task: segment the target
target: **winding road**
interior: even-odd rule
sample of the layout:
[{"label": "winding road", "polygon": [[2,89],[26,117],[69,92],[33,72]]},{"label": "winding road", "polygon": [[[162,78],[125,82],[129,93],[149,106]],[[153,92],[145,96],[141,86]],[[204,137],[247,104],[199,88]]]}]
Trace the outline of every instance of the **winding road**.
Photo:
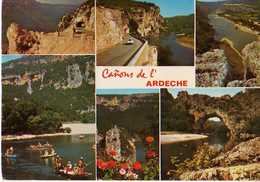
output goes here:
[{"label": "winding road", "polygon": [[[127,38],[126,38],[120,43],[109,49],[104,51],[104,52],[98,54],[97,57],[97,66],[126,66],[129,62],[131,58],[135,55],[137,51],[143,44],[141,41],[129,35]],[[130,38],[135,42],[132,44],[127,44],[128,39],[130,39]]]}]

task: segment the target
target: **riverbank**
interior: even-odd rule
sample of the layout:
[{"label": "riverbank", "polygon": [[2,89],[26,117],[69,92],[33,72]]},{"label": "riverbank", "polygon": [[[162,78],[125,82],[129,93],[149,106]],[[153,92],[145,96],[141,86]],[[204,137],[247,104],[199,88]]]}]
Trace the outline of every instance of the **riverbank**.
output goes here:
[{"label": "riverbank", "polygon": [[194,39],[192,37],[184,36],[177,36],[176,39],[179,44],[187,48],[195,49],[194,48]]},{"label": "riverbank", "polygon": [[170,144],[182,142],[197,140],[207,139],[209,137],[205,135],[195,134],[178,133],[176,132],[162,132],[161,135],[161,144]]},{"label": "riverbank", "polygon": [[241,31],[252,34],[252,35],[256,35],[258,39],[259,41],[260,39],[260,32],[256,31],[257,30],[252,30],[252,29],[248,27],[243,25],[236,22],[230,18],[226,16],[222,16],[218,15],[217,16],[225,18],[226,20],[232,22],[235,26],[237,28]]},{"label": "riverbank", "polygon": [[62,136],[78,135],[83,134],[95,134],[96,128],[96,124],[92,124],[74,123],[66,123],[68,124],[63,124],[63,128],[69,127],[71,130],[71,132],[69,133],[61,133],[45,134],[35,135],[31,134],[19,135],[10,135],[2,136],[2,141],[6,141],[21,140],[25,140],[39,138],[47,137]]}]

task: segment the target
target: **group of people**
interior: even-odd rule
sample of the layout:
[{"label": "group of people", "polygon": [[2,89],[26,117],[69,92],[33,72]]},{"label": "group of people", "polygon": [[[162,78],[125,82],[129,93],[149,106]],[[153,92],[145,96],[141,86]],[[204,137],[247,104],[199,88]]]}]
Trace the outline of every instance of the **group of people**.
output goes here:
[{"label": "group of people", "polygon": [[55,158],[55,170],[60,173],[62,173],[66,175],[79,176],[85,176],[86,174],[86,168],[87,166],[85,162],[83,157],[80,158],[76,164],[72,165],[71,161],[68,161],[66,165],[65,165],[61,156],[57,155]]}]

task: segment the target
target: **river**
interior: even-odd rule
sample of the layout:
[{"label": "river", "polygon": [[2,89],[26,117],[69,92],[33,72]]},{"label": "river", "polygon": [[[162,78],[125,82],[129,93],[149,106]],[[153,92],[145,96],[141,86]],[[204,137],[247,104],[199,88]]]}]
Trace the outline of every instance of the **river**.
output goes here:
[{"label": "river", "polygon": [[[172,33],[168,35],[163,35],[160,37],[159,46],[159,65],[162,66],[193,66],[194,64],[194,50],[191,48],[185,47],[180,44],[177,42],[175,33]],[[169,54],[169,55],[165,55],[165,51],[167,51],[167,54]],[[160,58],[161,56],[161,60]]]},{"label": "river", "polygon": [[234,43],[234,47],[239,51],[240,51],[248,44],[256,40],[257,40],[257,36],[253,34],[239,30],[240,29],[236,28],[235,23],[223,17],[221,17],[215,14],[211,14],[207,17],[209,18],[209,22],[213,27],[215,31],[215,38],[216,40],[220,40],[225,37],[229,39]]},{"label": "river", "polygon": [[92,147],[95,143],[95,135],[84,135],[84,138],[80,139],[79,135],[75,135],[71,136],[66,136],[48,137],[39,139],[23,140],[18,141],[2,142],[2,147],[3,151],[8,147],[13,146],[15,150],[15,154],[17,155],[17,159],[7,159],[2,156],[2,171],[4,179],[13,180],[63,180],[67,178],[55,174],[53,167],[54,158],[44,159],[40,159],[40,152],[33,152],[25,149],[32,144],[36,144],[39,142],[43,143],[48,142],[53,145],[55,150],[62,157],[66,163],[69,159],[73,164],[77,162],[82,155],[88,164],[87,171],[93,175],[87,178],[89,179],[95,179],[95,150],[92,149]]},{"label": "river", "polygon": [[170,160],[172,156],[174,157],[178,157],[179,162],[182,162],[187,159],[191,159],[197,148],[205,142],[207,142],[211,145],[216,145],[220,147],[225,147],[223,146],[227,143],[228,139],[226,136],[222,135],[214,135],[216,136],[211,136],[207,139],[197,140],[193,141],[181,142],[172,144],[168,144],[162,145],[161,151],[162,155],[161,162],[162,180],[168,180],[167,172],[171,169],[171,162]]}]

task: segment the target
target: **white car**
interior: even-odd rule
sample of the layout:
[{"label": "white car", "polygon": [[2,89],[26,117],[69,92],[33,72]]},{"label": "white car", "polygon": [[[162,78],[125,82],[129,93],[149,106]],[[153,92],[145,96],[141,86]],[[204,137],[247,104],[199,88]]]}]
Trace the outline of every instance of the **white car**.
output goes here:
[{"label": "white car", "polygon": [[134,40],[130,38],[129,38],[127,42],[127,44],[131,44],[130,45],[134,44]]}]

